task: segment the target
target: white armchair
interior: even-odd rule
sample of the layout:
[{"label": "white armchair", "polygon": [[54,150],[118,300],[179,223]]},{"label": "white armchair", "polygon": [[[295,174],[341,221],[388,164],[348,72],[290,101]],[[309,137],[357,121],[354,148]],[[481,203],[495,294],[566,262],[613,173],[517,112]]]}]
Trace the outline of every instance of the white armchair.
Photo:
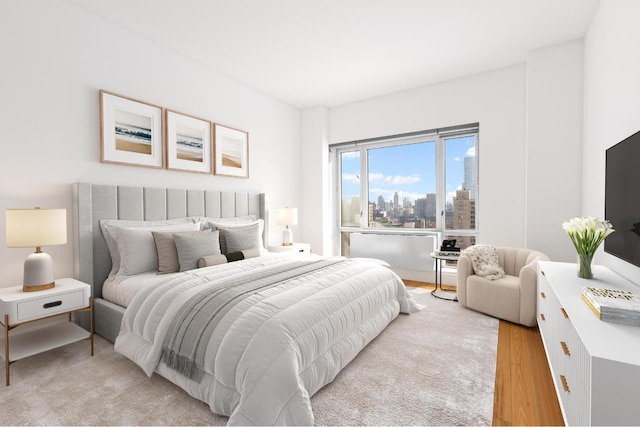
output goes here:
[{"label": "white armchair", "polygon": [[463,253],[459,258],[457,265],[457,296],[460,304],[469,308],[501,319],[531,327],[536,325],[537,262],[550,260],[543,252],[521,248],[497,247],[499,262],[505,273],[504,278],[493,280],[475,275],[470,258]]}]

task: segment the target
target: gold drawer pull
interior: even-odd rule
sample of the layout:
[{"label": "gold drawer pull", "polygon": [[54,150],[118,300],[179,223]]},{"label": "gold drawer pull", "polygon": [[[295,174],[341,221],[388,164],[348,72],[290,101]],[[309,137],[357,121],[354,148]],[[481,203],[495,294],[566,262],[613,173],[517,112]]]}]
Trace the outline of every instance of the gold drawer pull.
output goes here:
[{"label": "gold drawer pull", "polygon": [[569,317],[564,308],[560,308],[561,311],[563,315],[567,320]]},{"label": "gold drawer pull", "polygon": [[543,270],[541,270],[541,274],[544,276],[546,276]]},{"label": "gold drawer pull", "polygon": [[545,320],[545,315],[542,313],[540,313],[541,320],[545,321],[546,319]]},{"label": "gold drawer pull", "polygon": [[569,386],[565,376],[564,375],[560,375],[560,377],[564,391],[566,392],[570,392]]},{"label": "gold drawer pull", "polygon": [[569,356],[571,355],[567,345],[566,342],[562,341],[560,341],[560,344],[565,355]]},{"label": "gold drawer pull", "polygon": [[544,292],[540,292],[540,294],[543,299],[547,297],[546,296]]}]

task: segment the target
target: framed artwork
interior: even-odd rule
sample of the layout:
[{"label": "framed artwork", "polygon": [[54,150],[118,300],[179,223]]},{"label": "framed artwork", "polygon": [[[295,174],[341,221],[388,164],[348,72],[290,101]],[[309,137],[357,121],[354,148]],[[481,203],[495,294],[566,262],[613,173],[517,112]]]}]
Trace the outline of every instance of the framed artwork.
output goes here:
[{"label": "framed artwork", "polygon": [[212,129],[211,122],[166,109],[165,111],[166,135],[166,165],[167,169],[211,174],[213,172],[212,161],[212,140],[211,135]]},{"label": "framed artwork", "polygon": [[249,159],[248,132],[235,129],[218,124],[214,124],[214,144],[215,174],[218,175],[249,178]]},{"label": "framed artwork", "polygon": [[162,119],[162,108],[154,105],[100,90],[101,134],[101,162],[157,168],[163,168]]}]

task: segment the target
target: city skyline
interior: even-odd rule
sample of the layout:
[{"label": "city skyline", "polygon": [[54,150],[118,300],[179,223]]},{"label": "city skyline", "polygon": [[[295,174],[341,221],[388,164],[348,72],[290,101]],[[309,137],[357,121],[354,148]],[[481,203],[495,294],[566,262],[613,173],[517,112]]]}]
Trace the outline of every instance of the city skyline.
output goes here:
[{"label": "city skyline", "polygon": [[[417,199],[425,198],[427,194],[436,194],[436,158],[435,141],[425,140],[425,143],[418,143],[381,148],[369,149],[369,193],[368,202],[377,203],[380,195],[387,201],[393,201],[394,193],[398,193],[400,204],[407,198],[414,206]],[[460,189],[465,181],[465,157],[475,157],[475,136],[466,136],[446,139],[445,164],[446,203],[452,202],[455,192]],[[342,199],[360,197],[360,166],[359,151],[342,154]],[[475,185],[473,190],[475,194]]]}]

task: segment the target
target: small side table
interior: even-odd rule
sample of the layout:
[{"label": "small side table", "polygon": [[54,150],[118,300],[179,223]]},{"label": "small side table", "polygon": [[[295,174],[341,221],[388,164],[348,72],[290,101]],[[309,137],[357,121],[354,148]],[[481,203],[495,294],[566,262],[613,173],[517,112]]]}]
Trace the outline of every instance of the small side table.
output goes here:
[{"label": "small side table", "polygon": [[458,301],[456,291],[450,291],[442,289],[442,261],[458,261],[459,256],[445,255],[440,255],[434,252],[429,255],[435,260],[435,289],[431,293],[434,297],[442,299],[454,301]]},{"label": "small side table", "polygon": [[[32,292],[22,292],[22,286],[0,288],[0,323],[3,327],[4,334],[0,341],[0,346],[5,348],[1,356],[5,363],[6,386],[10,386],[10,364],[21,359],[85,339],[90,341],[91,357],[94,353],[93,330],[93,302],[90,285],[71,278],[64,278],[55,280],[55,287],[50,289]],[[64,314],[68,314],[69,321],[56,323],[17,334],[10,334],[11,330],[23,325]],[[72,321],[72,314],[78,312],[88,312],[90,317],[90,331],[87,331]]]},{"label": "small side table", "polygon": [[282,253],[280,252],[301,253],[310,254],[310,243],[294,243],[291,245],[286,246],[280,245],[271,245],[267,248],[269,252],[275,252]]}]

